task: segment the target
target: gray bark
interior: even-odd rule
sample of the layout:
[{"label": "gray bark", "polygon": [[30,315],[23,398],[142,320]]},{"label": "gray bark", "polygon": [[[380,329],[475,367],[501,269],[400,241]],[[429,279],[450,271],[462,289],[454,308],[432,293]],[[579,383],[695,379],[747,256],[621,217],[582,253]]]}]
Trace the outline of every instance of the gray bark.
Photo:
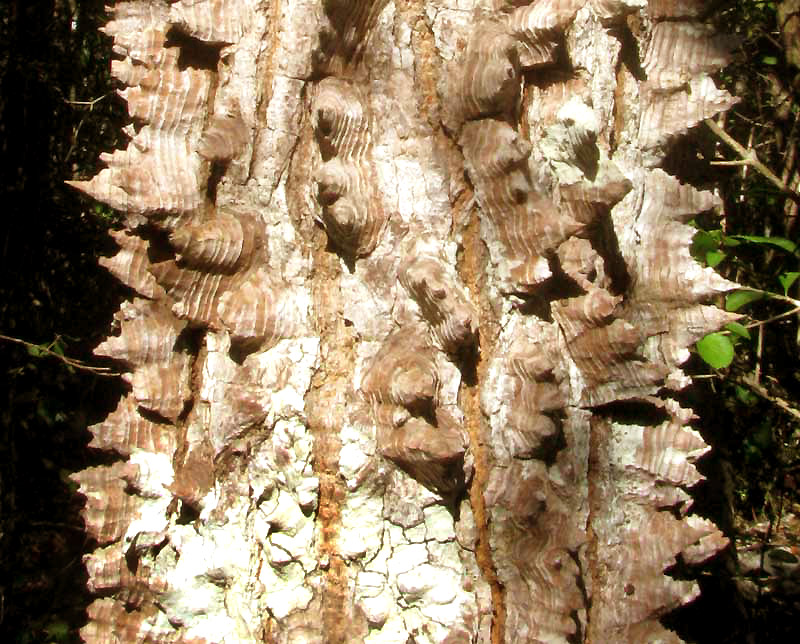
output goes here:
[{"label": "gray bark", "polygon": [[658,167],[675,140],[734,101],[709,78],[727,59],[726,43],[698,22],[703,3],[686,0],[390,1],[143,0],[117,3],[107,30],[120,57],[112,67],[132,116],[129,147],[106,156],[107,169],[77,187],[125,212],[126,229],[113,234],[121,250],[104,264],[139,294],[118,313],[118,329],[96,352],[120,361],[131,390],[105,422],[93,427],[94,446],[120,454],[119,462],[75,475],[87,499],[86,522],[99,547],[85,558],[96,600],[82,634],[87,642],[678,642],[658,621],[666,612],[696,597],[697,586],[663,574],[678,557],[693,563],[716,553],[726,542],[714,525],[691,514],[688,489],[701,478],[692,462],[708,449],[671,393],[689,384],[680,367],[694,342],[730,319],[709,302],[732,285],[691,259],[689,218],[718,204],[714,195],[682,184]]}]

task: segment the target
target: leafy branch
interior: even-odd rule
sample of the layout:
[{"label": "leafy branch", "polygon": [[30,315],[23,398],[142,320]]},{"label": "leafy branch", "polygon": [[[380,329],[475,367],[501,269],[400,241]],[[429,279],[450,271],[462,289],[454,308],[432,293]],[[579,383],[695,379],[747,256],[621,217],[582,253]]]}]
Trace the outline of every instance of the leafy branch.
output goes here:
[{"label": "leafy branch", "polygon": [[[761,331],[764,326],[775,321],[800,313],[800,301],[788,295],[789,290],[800,276],[800,271],[789,271],[780,274],[777,278],[784,292],[783,294],[764,289],[745,287],[731,293],[725,297],[725,309],[730,312],[738,312],[742,307],[757,301],[767,299],[782,301],[792,305],[791,309],[772,316],[764,320],[755,321],[744,325],[734,322],[728,324],[725,331],[708,334],[697,343],[696,347],[699,355],[708,365],[715,369],[727,368],[735,357],[734,340],[751,340],[749,329],[759,328],[759,348],[762,342]],[[715,267],[726,259],[731,249],[744,245],[766,246],[780,249],[794,256],[799,252],[797,244],[786,238],[775,236],[741,235],[727,235],[720,229],[708,231],[700,230],[695,236],[691,249],[693,256],[711,267]]]}]

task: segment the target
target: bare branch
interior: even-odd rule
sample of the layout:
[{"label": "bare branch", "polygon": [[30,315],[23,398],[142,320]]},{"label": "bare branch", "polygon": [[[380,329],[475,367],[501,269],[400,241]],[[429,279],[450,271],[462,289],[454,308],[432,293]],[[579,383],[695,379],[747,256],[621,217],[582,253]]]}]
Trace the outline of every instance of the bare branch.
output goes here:
[{"label": "bare branch", "polygon": [[762,385],[755,382],[753,378],[748,376],[744,376],[736,379],[736,381],[746,386],[756,394],[762,398],[772,403],[796,419],[800,421],[800,411],[784,399],[772,394]]},{"label": "bare branch", "polygon": [[109,94],[109,92],[99,97],[90,101],[80,101],[64,99],[65,102],[71,105],[84,106],[88,106],[90,109],[94,107],[94,105],[106,98]]},{"label": "bare branch", "polygon": [[115,377],[122,375],[108,367],[99,367],[89,365],[79,360],[67,357],[58,353],[47,347],[28,342],[21,339],[0,334],[0,340],[16,343],[41,352],[58,359],[71,367],[92,373],[100,376]]},{"label": "bare branch", "polygon": [[745,325],[748,329],[762,326],[777,320],[796,314],[800,312],[800,307],[795,307],[795,308],[777,315],[771,317],[765,320],[759,321],[749,324]]},{"label": "bare branch", "polygon": [[746,164],[753,167],[777,187],[783,193],[800,205],[800,194],[790,188],[776,175],[765,165],[759,160],[756,153],[753,149],[748,150],[732,137],[712,119],[706,119],[705,123],[720,139],[732,148],[741,156],[741,160],[734,163],[724,162],[716,162],[717,165],[735,165]]}]

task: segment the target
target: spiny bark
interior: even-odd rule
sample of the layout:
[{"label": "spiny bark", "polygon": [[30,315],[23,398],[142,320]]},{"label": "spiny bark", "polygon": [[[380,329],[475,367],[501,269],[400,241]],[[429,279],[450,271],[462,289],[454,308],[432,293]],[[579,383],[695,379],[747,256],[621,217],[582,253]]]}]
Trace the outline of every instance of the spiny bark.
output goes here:
[{"label": "spiny bark", "polygon": [[118,313],[118,332],[97,349],[120,362],[132,389],[109,419],[93,428],[94,445],[126,460],[75,475],[87,500],[85,521],[99,548],[85,558],[96,599],[82,634],[87,642],[613,642],[677,641],[658,618],[697,595],[696,585],[663,574],[678,557],[691,562],[711,556],[726,544],[715,525],[691,515],[688,488],[701,479],[692,462],[707,449],[670,393],[689,383],[680,368],[693,342],[731,319],[709,303],[732,285],[690,258],[688,218],[718,205],[715,196],[683,184],[657,167],[675,141],[696,124],[734,104],[709,76],[727,61],[727,43],[698,22],[702,3],[686,0],[374,1],[140,0],[117,3],[107,29],[121,58],[111,66],[134,120],[129,148],[103,156],[107,166],[93,180],[74,185],[126,213],[126,231],[113,234],[121,250],[103,264],[139,294]]}]

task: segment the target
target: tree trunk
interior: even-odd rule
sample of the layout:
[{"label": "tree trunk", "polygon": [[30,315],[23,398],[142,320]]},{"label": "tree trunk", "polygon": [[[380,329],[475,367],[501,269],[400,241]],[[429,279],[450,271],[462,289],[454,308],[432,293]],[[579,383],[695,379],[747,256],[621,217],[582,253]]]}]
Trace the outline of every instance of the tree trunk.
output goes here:
[{"label": "tree trunk", "polygon": [[98,547],[85,559],[95,600],[82,635],[87,642],[679,642],[658,620],[697,595],[697,585],[664,575],[677,558],[690,563],[708,558],[727,543],[713,524],[691,514],[687,489],[701,479],[692,462],[707,449],[672,393],[689,383],[679,366],[695,341],[731,318],[707,302],[733,285],[691,259],[689,218],[718,205],[714,194],[695,190],[659,168],[679,136],[735,102],[708,76],[726,63],[727,43],[700,24],[701,0],[436,0],[293,0],[143,0],[117,3],[107,30],[120,57],[111,64],[133,119],[128,149],[104,156],[107,166],[93,180],[73,184],[125,213],[125,229],[113,234],[121,249],[103,264],[136,292],[120,310],[115,334],[96,350],[122,364],[131,390],[105,422],[93,427],[94,447],[119,454],[119,461],[75,475],[87,500],[85,522]]}]

